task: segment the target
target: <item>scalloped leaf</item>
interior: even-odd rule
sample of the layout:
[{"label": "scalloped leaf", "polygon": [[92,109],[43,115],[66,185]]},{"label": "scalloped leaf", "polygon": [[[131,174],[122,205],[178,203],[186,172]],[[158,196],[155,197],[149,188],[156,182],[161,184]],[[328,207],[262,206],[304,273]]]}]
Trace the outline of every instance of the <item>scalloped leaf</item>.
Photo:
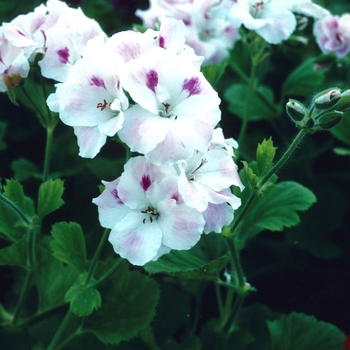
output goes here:
[{"label": "scalloped leaf", "polygon": [[278,350],[282,349],[287,350],[310,350],[315,349],[319,350],[342,349],[345,338],[345,335],[335,326],[326,322],[318,321],[315,317],[293,312],[291,314],[282,316],[280,319],[272,321],[267,321],[268,326],[271,338],[271,350]]},{"label": "scalloped leaf", "polygon": [[277,147],[274,147],[273,144],[272,138],[271,136],[268,140],[264,139],[262,143],[258,145],[256,153],[256,158],[258,173],[257,175],[260,177],[267,173],[267,172],[271,167],[272,166],[276,151]]},{"label": "scalloped leaf", "polygon": [[27,241],[27,237],[23,237],[22,239],[15,243],[7,247],[0,250],[0,265],[21,266],[26,266],[27,264],[27,247],[28,243]]},{"label": "scalloped leaf", "polygon": [[38,214],[40,218],[44,217],[57,209],[64,204],[64,202],[61,197],[62,197],[64,190],[64,182],[59,179],[52,180],[54,179],[50,179],[42,184],[39,189],[38,204]]},{"label": "scalloped leaf", "polygon": [[117,270],[113,278],[108,279],[101,290],[103,297],[103,301],[102,306],[85,320],[84,329],[94,334],[101,341],[105,344],[113,344],[117,345],[123,340],[128,340],[133,337],[141,330],[146,328],[154,318],[155,314],[155,310],[159,297],[159,289],[158,285],[154,280],[138,271],[129,271],[128,265],[124,262]]},{"label": "scalloped leaf", "polygon": [[60,222],[53,225],[51,232],[53,239],[50,243],[50,247],[52,250],[54,257],[64,263],[73,267],[79,271],[80,275],[85,270],[86,258],[86,253],[85,238],[82,229],[80,225],[74,222],[66,223],[68,222]]},{"label": "scalloped leaf", "polygon": [[85,286],[77,284],[72,286],[66,293],[63,300],[70,303],[70,309],[76,316],[81,317],[88,316],[95,310],[99,309],[101,305],[102,301],[99,291],[92,287]]}]

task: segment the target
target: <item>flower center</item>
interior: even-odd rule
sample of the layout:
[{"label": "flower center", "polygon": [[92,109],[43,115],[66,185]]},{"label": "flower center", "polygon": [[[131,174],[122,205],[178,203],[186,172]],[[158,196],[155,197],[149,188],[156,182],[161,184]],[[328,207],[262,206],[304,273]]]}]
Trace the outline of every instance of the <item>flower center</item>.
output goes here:
[{"label": "flower center", "polygon": [[168,110],[170,109],[170,103],[162,103],[163,107],[164,105],[164,110],[158,110],[158,114],[160,117],[167,118],[171,118],[175,120],[176,120],[178,116],[173,112]]},{"label": "flower center", "polygon": [[258,17],[260,10],[261,12],[264,8],[264,1],[260,1],[258,2],[257,2],[252,5],[253,9],[253,15],[254,17]]},{"label": "flower center", "polygon": [[188,176],[188,180],[190,181],[194,181],[196,180],[195,173],[204,165],[208,162],[206,159],[202,159],[200,163]]},{"label": "flower center", "polygon": [[147,220],[147,218],[150,222],[151,223],[161,215],[153,208],[149,206],[147,209],[143,210],[141,210],[141,213],[146,214],[146,217],[142,220],[143,224],[145,224]]}]

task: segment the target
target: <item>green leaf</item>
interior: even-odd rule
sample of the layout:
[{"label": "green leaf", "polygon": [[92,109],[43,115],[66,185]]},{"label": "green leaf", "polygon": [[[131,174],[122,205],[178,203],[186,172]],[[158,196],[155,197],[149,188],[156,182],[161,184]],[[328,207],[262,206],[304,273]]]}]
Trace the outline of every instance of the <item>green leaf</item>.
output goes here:
[{"label": "green leaf", "polygon": [[64,296],[67,291],[74,283],[79,275],[78,274],[75,269],[70,266],[65,266],[51,255],[48,249],[39,249],[38,269],[35,275],[38,292],[39,306],[39,312],[43,312],[64,304]]},{"label": "green leaf", "polygon": [[42,174],[33,163],[23,158],[18,159],[12,162],[11,167],[14,172],[14,177],[19,181],[23,181],[27,179],[28,178],[33,177],[37,179],[42,179]]},{"label": "green leaf", "polygon": [[225,59],[224,59],[219,63],[208,65],[201,67],[201,71],[210,84],[215,88],[217,84],[225,71],[226,68],[228,64],[229,59],[227,58]]},{"label": "green leaf", "polygon": [[50,179],[42,184],[39,189],[38,204],[38,214],[40,218],[45,216],[59,208],[64,202],[61,197],[64,191],[64,182],[58,178],[54,180]]},{"label": "green leaf", "polygon": [[5,142],[4,143],[3,138],[5,134],[6,125],[8,124],[5,123],[0,121],[0,151],[7,148],[7,146]]},{"label": "green leaf", "polygon": [[[151,274],[159,273],[163,273],[189,279],[193,279],[218,281],[220,272],[227,264],[230,259],[230,252],[224,253],[218,257],[207,257],[203,252],[203,250],[208,248],[203,244],[197,243],[192,249],[180,251],[173,250],[168,254],[164,255],[157,260],[147,263],[144,267],[147,272]],[[202,237],[206,240],[209,239],[213,240],[209,246],[216,247],[222,245],[225,240],[224,238],[215,234]]]},{"label": "green leaf", "polygon": [[325,70],[315,70],[314,65],[315,67],[316,62],[314,58],[311,58],[303,62],[292,71],[287,78],[284,83],[282,90],[282,95],[285,96],[295,95],[302,96],[308,96],[314,94],[315,91],[319,90],[324,82],[325,76]]},{"label": "green leaf", "polygon": [[345,112],[341,121],[337,126],[332,129],[331,128],[331,133],[338,139],[348,145],[350,145],[350,114],[348,111],[346,114]]},{"label": "green leaf", "polygon": [[[256,91],[253,96],[250,104],[249,115],[249,120],[254,121],[266,119],[272,119],[276,113],[274,109],[275,104],[273,91],[267,86],[260,86],[259,89],[259,95]],[[228,110],[241,118],[243,118],[245,112],[245,108],[248,91],[248,85],[243,83],[234,83],[225,91],[224,96],[225,100],[229,103]]]},{"label": "green leaf", "polygon": [[53,239],[50,243],[50,247],[53,252],[53,256],[60,261],[77,269],[80,274],[85,270],[86,258],[86,250],[84,234],[80,225],[76,223],[72,222],[68,223],[64,222],[60,222],[53,225],[51,232]]},{"label": "green leaf", "polygon": [[268,172],[267,171],[271,168],[276,151],[277,147],[273,147],[273,142],[271,136],[268,140],[264,139],[262,143],[258,145],[256,153],[256,158],[258,173],[256,174],[260,177],[261,177]]},{"label": "green leaf", "polygon": [[345,336],[338,328],[331,324],[317,320],[315,317],[293,312],[291,314],[282,316],[280,319],[273,321],[267,321],[269,330],[271,337],[271,350],[296,350],[319,350],[342,349],[345,338]]},{"label": "green leaf", "polygon": [[[0,200],[0,232],[7,237],[10,241],[15,242],[19,240],[26,234],[28,229],[27,227],[28,223],[25,222],[18,213],[17,211],[4,202],[5,201]],[[28,222],[35,215],[34,208],[34,204],[32,200],[24,195],[23,189],[20,183],[15,180],[6,180],[6,185],[3,187],[5,191],[1,194],[12,202],[24,216],[28,218]]]},{"label": "green leaf", "polygon": [[22,238],[22,239],[15,243],[7,247],[0,250],[0,265],[22,266],[26,266],[27,262],[27,249],[28,241],[27,243],[27,238],[26,236]]},{"label": "green leaf", "polygon": [[6,181],[6,185],[3,186],[4,192],[3,194],[9,199],[17,205],[23,212],[25,214],[29,217],[34,216],[35,214],[34,206],[33,202],[30,198],[25,196],[22,185],[16,180],[12,179],[7,179]]},{"label": "green leaf", "polygon": [[310,190],[296,182],[286,181],[275,185],[267,194],[260,199],[245,218],[241,227],[240,230],[244,235],[239,237],[244,241],[257,234],[265,229],[273,231],[281,231],[286,227],[290,227],[298,225],[300,221],[300,218],[297,212],[307,210],[312,204],[316,202],[316,197]]},{"label": "green leaf", "polygon": [[114,344],[118,345],[122,340],[128,340],[133,337],[141,330],[147,327],[153,319],[155,314],[155,310],[159,297],[159,288],[156,282],[138,271],[134,271],[130,272],[127,263],[121,265],[113,275],[114,277],[107,280],[101,289],[103,300],[102,306],[85,320],[84,330],[91,332],[97,336],[104,344]]},{"label": "green leaf", "polygon": [[98,290],[94,288],[76,284],[71,287],[67,292],[64,297],[65,301],[70,303],[70,309],[77,317],[82,317],[90,315],[93,311],[98,309],[101,305],[101,296]]}]

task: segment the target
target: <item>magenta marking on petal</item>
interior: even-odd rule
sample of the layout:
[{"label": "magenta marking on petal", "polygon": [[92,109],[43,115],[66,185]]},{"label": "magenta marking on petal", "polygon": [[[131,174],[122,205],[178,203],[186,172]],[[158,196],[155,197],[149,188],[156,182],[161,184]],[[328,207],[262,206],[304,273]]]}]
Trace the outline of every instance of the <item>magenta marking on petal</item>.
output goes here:
[{"label": "magenta marking on petal", "polygon": [[93,76],[90,80],[90,86],[93,86],[102,87],[106,89],[103,79],[99,78],[100,77]]},{"label": "magenta marking on petal", "polygon": [[162,36],[160,36],[159,39],[159,47],[164,48],[165,48],[165,38]]},{"label": "magenta marking on petal", "polygon": [[150,186],[152,182],[151,181],[150,177],[147,175],[143,175],[140,184],[144,191],[145,193]]},{"label": "magenta marking on petal", "polygon": [[21,36],[25,36],[25,34],[21,31],[17,29],[17,31],[16,29],[17,33],[21,35]]},{"label": "magenta marking on petal", "polygon": [[118,204],[124,204],[121,200],[118,194],[118,193],[117,189],[113,189],[111,192],[112,196],[116,198]]},{"label": "magenta marking on petal", "polygon": [[158,75],[156,71],[152,70],[150,70],[146,75],[146,80],[147,78],[146,85],[147,87],[154,92],[155,92],[155,88],[158,84]]},{"label": "magenta marking on petal", "polygon": [[177,204],[179,202],[180,198],[180,194],[177,192],[173,194],[172,195],[170,198],[175,200]]},{"label": "magenta marking on petal", "polygon": [[193,77],[189,79],[185,79],[182,86],[182,90],[187,90],[189,94],[188,98],[189,96],[200,94],[201,91],[200,82],[198,78],[199,77]]},{"label": "magenta marking on petal", "polygon": [[69,54],[69,50],[66,46],[65,48],[58,50],[57,53],[59,55],[59,59],[60,63],[65,64],[68,62]]}]

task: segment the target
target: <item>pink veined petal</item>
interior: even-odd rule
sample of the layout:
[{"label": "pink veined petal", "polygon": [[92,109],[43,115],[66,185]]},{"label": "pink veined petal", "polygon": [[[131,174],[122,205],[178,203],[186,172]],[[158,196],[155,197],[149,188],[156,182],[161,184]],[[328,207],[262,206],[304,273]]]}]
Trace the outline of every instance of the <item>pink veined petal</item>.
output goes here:
[{"label": "pink veined petal", "polygon": [[157,115],[152,113],[138,105],[136,105],[124,112],[124,122],[123,127],[118,133],[121,140],[127,144],[130,148],[133,151],[145,154],[153,150],[159,143],[163,141],[171,127],[172,121],[166,118],[162,118]]},{"label": "pink veined petal", "polygon": [[77,137],[78,144],[79,148],[79,156],[86,158],[94,158],[99,152],[102,147],[106,142],[107,137],[99,132],[98,127],[82,127],[76,126],[78,127],[73,127],[74,133]]},{"label": "pink veined petal", "polygon": [[120,178],[119,178],[111,182],[103,181],[102,182],[105,186],[104,191],[97,197],[91,201],[98,206],[99,218],[102,227],[108,228],[112,229],[116,224],[119,221],[127,215],[131,211],[121,200],[118,193],[117,188]]},{"label": "pink veined petal", "polygon": [[228,225],[232,222],[233,218],[233,208],[227,203],[217,204],[213,204],[209,203],[208,207],[203,213],[204,221],[205,219],[204,233],[209,234],[207,233],[213,232],[220,233],[223,227]]},{"label": "pink veined petal", "polygon": [[115,226],[110,233],[109,240],[112,243],[114,251],[134,265],[142,266],[156,257],[162,242],[162,233],[160,228],[156,221],[151,222],[147,220],[143,223],[144,214],[135,212],[132,212],[127,215],[119,222]]},{"label": "pink veined petal", "polygon": [[202,214],[195,209],[189,207],[184,204],[176,204],[175,200],[168,199],[166,200],[160,201],[157,208],[160,215],[157,221],[162,230],[163,236],[162,243],[172,249],[183,250],[192,248],[199,240],[205,223]]},{"label": "pink veined petal", "polygon": [[124,172],[122,173],[118,187],[118,192],[120,197],[125,204],[129,207],[133,209],[140,209],[149,206],[149,201],[146,196],[146,192],[152,184],[154,180],[153,179],[151,165],[145,158],[140,156],[132,158],[125,164],[124,168]]},{"label": "pink veined petal", "polygon": [[[181,195],[184,201],[189,207],[194,208],[201,212],[202,212],[207,209],[208,203],[207,201],[204,197],[198,190],[194,184],[189,182],[187,178],[185,173],[182,171],[178,179],[179,192]],[[200,192],[201,188],[199,185],[199,190]]]}]

